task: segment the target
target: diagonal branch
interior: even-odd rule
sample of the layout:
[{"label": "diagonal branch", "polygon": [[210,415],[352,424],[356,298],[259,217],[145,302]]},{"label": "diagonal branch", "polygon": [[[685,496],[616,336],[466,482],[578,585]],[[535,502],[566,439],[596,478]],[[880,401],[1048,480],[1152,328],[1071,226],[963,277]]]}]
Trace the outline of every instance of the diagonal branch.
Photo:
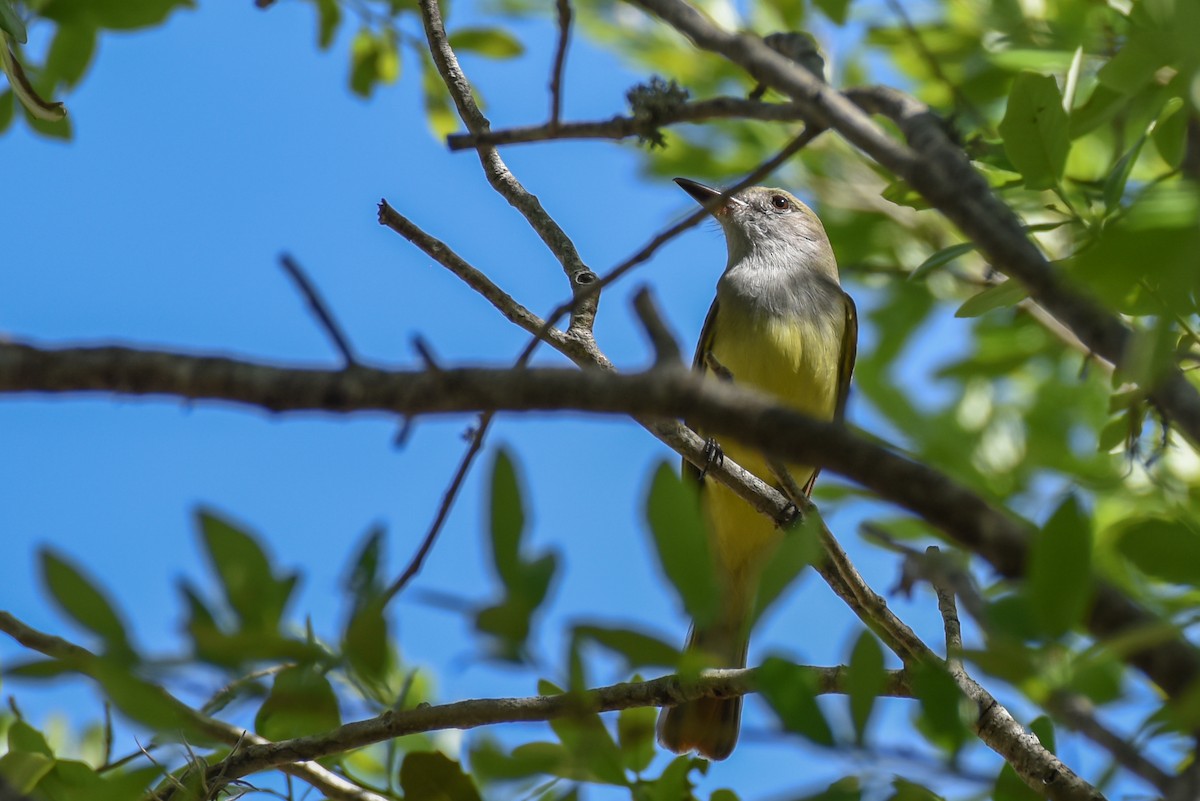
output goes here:
[{"label": "diagonal branch", "polygon": [[280,258],[281,266],[293,281],[305,299],[314,315],[331,340],[342,357],[346,368],[357,367],[358,361],[345,334],[322,296],[300,266],[290,254],[283,254]]}]

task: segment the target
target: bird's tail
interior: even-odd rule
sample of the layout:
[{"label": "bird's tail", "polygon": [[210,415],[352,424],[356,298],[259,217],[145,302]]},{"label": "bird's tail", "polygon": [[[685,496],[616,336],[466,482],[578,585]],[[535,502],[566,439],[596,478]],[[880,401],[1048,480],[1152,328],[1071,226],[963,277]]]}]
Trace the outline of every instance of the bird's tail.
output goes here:
[{"label": "bird's tail", "polygon": [[[676,753],[682,754],[694,751],[711,760],[723,760],[730,755],[739,737],[742,700],[741,696],[727,699],[703,698],[663,709],[658,720],[657,737],[662,746]],[[717,624],[702,629],[693,626],[686,643],[685,650],[702,652],[710,656],[714,667],[729,668],[744,668],[746,664],[749,636],[748,626],[742,625]]]}]

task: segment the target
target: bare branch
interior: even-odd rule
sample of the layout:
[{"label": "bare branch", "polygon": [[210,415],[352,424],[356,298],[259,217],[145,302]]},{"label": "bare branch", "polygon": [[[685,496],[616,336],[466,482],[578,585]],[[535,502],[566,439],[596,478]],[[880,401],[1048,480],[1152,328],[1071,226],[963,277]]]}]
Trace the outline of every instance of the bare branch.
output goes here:
[{"label": "bare branch", "polygon": [[280,264],[298,288],[321,326],[326,332],[342,357],[346,368],[356,367],[358,363],[347,338],[320,293],[291,255],[286,253],[280,256]]},{"label": "bare branch", "polygon": [[683,362],[679,344],[669,330],[663,320],[650,290],[646,287],[641,287],[634,296],[633,307],[655,352],[655,366],[660,367],[682,367]]},{"label": "bare branch", "polygon": [[1145,755],[1142,750],[1101,723],[1094,715],[1091,703],[1084,697],[1071,693],[1056,693],[1047,700],[1046,707],[1069,728],[1077,731],[1110,753],[1115,761],[1148,782],[1163,793],[1169,792],[1173,782],[1173,778]]},{"label": "bare branch", "polygon": [[482,445],[494,417],[494,413],[486,412],[480,415],[478,424],[470,436],[470,443],[449,485],[444,493],[437,512],[418,549],[402,573],[385,592],[383,598],[384,603],[388,602],[403,590],[412,579],[419,573],[441,530],[457,497],[459,491]]},{"label": "bare branch", "polygon": [[551,98],[550,125],[556,127],[560,124],[561,117],[562,95],[562,83],[567,49],[569,41],[572,18],[570,0],[556,0],[556,8],[558,28],[558,41],[554,58],[549,86]]},{"label": "bare branch", "polygon": [[[946,662],[951,671],[962,670],[961,654],[963,647],[961,628],[953,587],[947,582],[940,580],[940,575],[934,574],[929,578],[936,594],[939,611],[942,617],[945,636]],[[926,551],[926,555],[931,562],[937,560],[941,550],[936,546],[929,546]]]}]

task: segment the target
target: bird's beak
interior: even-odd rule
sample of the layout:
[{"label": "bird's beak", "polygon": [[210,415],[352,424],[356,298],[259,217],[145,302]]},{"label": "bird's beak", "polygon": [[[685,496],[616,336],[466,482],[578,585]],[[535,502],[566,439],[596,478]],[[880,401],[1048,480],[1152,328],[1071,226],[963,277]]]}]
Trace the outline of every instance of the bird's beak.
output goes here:
[{"label": "bird's beak", "polygon": [[686,178],[676,177],[674,181],[698,202],[708,208],[714,216],[718,216],[727,210],[732,205],[742,205],[741,201],[724,194],[719,190]]}]

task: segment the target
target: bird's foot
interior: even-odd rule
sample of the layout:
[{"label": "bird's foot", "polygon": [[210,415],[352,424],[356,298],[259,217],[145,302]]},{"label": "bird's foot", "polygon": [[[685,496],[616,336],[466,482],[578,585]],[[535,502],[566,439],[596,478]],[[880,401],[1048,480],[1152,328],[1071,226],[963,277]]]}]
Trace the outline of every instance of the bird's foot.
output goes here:
[{"label": "bird's foot", "polygon": [[703,453],[705,459],[705,463],[700,473],[700,477],[702,480],[713,466],[722,466],[725,457],[723,450],[717,442],[712,438],[707,438],[704,444]]},{"label": "bird's foot", "polygon": [[706,351],[704,355],[704,366],[708,369],[719,379],[725,381],[732,381],[734,377],[731,371],[720,362],[711,351]]}]

